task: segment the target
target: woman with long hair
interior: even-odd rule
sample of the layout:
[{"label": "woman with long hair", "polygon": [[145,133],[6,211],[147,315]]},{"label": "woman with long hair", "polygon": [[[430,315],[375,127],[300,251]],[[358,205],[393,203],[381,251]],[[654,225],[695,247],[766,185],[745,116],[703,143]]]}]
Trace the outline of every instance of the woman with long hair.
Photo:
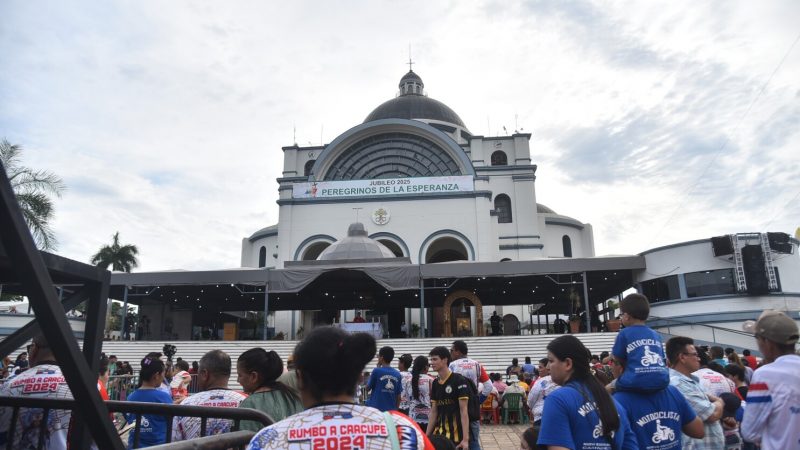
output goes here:
[{"label": "woman with long hair", "polygon": [[396,411],[382,412],[375,408],[354,404],[353,399],[358,378],[368,362],[374,358],[377,350],[375,340],[372,336],[364,333],[349,334],[336,327],[320,327],[313,330],[297,345],[293,353],[299,381],[301,398],[306,410],[267,427],[258,432],[248,445],[248,450],[283,448],[368,448],[374,450],[386,450],[400,448],[401,441],[404,449],[419,450],[433,448],[425,433],[406,416]]},{"label": "woman with long hair", "polygon": [[[283,361],[275,351],[267,351],[262,348],[253,348],[241,354],[237,362],[237,380],[249,396],[238,405],[242,408],[251,408],[263,411],[276,421],[280,421],[287,417],[302,411],[303,407],[300,399],[294,391],[277,379],[283,372]],[[259,423],[252,421],[242,421],[240,426],[242,430],[258,431],[262,428]]]},{"label": "woman with long hair", "polygon": [[401,400],[405,400],[408,407],[408,415],[413,420],[424,430],[427,428],[431,405],[430,392],[432,383],[434,378],[427,374],[429,365],[428,357],[423,356],[419,356],[413,360],[411,367],[411,377],[407,380],[403,380]]},{"label": "woman with long hair", "polygon": [[590,367],[591,354],[581,341],[571,335],[563,335],[551,341],[548,345],[548,367],[553,382],[563,387],[552,392],[545,403],[543,412],[538,444],[545,445],[550,449],[577,449],[590,447],[594,449],[635,449],[639,447],[624,413],[620,415],[621,406],[613,400],[604,387],[591,372]]},{"label": "woman with long hair", "polygon": [[[127,401],[172,404],[173,402],[171,395],[160,389],[165,377],[165,367],[164,362],[157,358],[148,356],[141,360],[140,380],[141,386],[127,397]],[[159,415],[143,413],[139,435],[138,445],[135,445],[135,430],[130,430],[128,449],[148,447],[166,443],[166,417]],[[135,421],[135,415],[129,413],[126,417],[130,424]]]}]

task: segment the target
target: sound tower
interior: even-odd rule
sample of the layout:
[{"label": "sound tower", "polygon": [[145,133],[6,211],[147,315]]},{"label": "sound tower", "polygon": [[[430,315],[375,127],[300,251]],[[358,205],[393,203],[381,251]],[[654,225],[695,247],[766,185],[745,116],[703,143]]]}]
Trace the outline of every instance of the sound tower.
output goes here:
[{"label": "sound tower", "polygon": [[733,246],[730,235],[723,235],[725,236],[712,237],[711,240],[712,245],[713,253],[715,257],[729,255],[733,253]]},{"label": "sound tower", "polygon": [[765,266],[764,255],[760,245],[746,245],[741,249],[744,270],[747,286],[747,293],[750,295],[762,295],[769,293],[769,285],[765,270]]}]

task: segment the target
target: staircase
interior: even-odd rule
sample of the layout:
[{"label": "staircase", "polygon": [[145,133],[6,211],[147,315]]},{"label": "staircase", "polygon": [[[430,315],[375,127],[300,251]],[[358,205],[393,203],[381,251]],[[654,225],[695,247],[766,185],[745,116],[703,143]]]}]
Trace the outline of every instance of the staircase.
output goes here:
[{"label": "staircase", "polygon": [[[521,365],[526,356],[530,356],[533,363],[547,355],[546,345],[557,335],[510,336],[470,338],[462,338],[468,345],[470,358],[475,359],[483,365],[487,372],[505,373],[506,367],[510,365],[512,358],[518,358]],[[230,354],[234,367],[229,386],[234,389],[241,389],[236,381],[235,364],[239,355],[250,348],[257,347],[276,351],[285,362],[298,341],[172,341],[168,342],[178,348],[175,358],[180,357],[188,362],[199,361],[203,354],[212,349],[218,349]],[[137,372],[140,360],[149,352],[161,352],[164,341],[142,341],[136,342],[114,341],[104,341],[102,351],[108,355],[116,355],[120,361],[128,361]],[[382,339],[377,342],[377,347],[389,346],[394,347],[396,358],[405,353],[410,353],[415,357],[419,355],[427,355],[433,347],[442,346],[449,348],[455,338],[427,338],[423,339]],[[575,335],[597,356],[603,351],[611,351],[617,333],[587,333]],[[366,370],[370,372],[377,362],[377,358],[368,364]],[[396,360],[392,365],[396,367]]]}]

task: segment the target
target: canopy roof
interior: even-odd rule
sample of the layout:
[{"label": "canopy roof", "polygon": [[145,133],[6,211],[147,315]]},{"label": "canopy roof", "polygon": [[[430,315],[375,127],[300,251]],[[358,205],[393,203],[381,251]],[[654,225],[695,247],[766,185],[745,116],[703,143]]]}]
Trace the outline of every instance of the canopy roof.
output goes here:
[{"label": "canopy roof", "polygon": [[631,287],[633,282],[632,270],[645,269],[644,257],[637,255],[496,262],[454,262],[422,265],[410,264],[406,258],[295,262],[287,264],[286,269],[256,269],[248,268],[212,271],[173,271],[112,274],[110,297],[123,300],[125,286],[129,286],[128,301],[134,304],[171,302],[177,309],[191,309],[201,305],[223,311],[262,310],[265,299],[265,288],[269,293],[269,310],[354,309],[378,309],[400,307],[420,307],[420,283],[424,282],[426,307],[441,306],[448,293],[461,289],[473,291],[485,305],[502,305],[544,303],[541,313],[568,313],[575,296],[582,296],[583,272],[587,274],[590,303],[598,303]]}]

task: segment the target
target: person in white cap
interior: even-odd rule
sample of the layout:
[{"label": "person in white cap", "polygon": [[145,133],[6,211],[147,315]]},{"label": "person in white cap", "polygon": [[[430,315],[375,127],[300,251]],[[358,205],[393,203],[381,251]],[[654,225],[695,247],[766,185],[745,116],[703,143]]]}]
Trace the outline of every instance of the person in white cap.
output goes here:
[{"label": "person in white cap", "polygon": [[760,443],[762,450],[780,450],[800,447],[800,357],[795,352],[795,346],[800,336],[796,322],[785,314],[777,311],[764,311],[755,323],[750,322],[745,324],[745,330],[753,332],[759,349],[763,356],[765,365],[756,370],[753,375],[746,399],[746,405],[741,428],[742,437],[746,440],[755,443]]}]

